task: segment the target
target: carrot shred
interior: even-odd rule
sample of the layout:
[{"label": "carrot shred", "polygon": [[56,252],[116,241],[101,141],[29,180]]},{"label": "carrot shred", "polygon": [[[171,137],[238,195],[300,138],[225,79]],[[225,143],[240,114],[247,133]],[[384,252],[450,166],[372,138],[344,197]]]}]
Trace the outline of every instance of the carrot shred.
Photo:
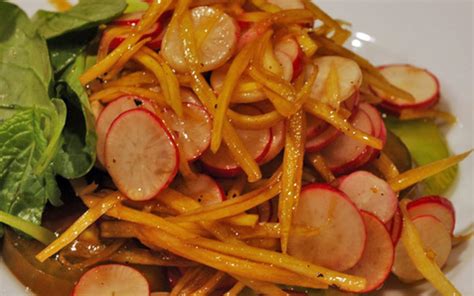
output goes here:
[{"label": "carrot shred", "polygon": [[270,112],[258,115],[247,115],[239,113],[230,109],[227,111],[227,115],[231,122],[235,127],[247,130],[258,130],[271,128],[280,122],[285,119],[281,114],[274,110]]},{"label": "carrot shred", "polygon": [[241,291],[245,288],[245,285],[241,282],[237,282],[230,290],[223,294],[225,295],[222,296],[238,296]]},{"label": "carrot shred", "polygon": [[107,82],[104,86],[105,88],[116,87],[126,87],[128,86],[137,87],[141,85],[154,84],[158,83],[157,82],[156,77],[152,74],[146,71],[136,71],[138,72],[133,72],[124,76],[123,76],[116,80],[110,81]]},{"label": "carrot shred", "polygon": [[85,230],[109,210],[118,205],[124,196],[117,192],[113,192],[106,197],[100,200],[92,207],[87,211],[78,219],[63,233],[53,242],[36,255],[36,259],[41,262],[43,262],[72,242]]},{"label": "carrot shred", "polygon": [[134,45],[126,52],[122,55],[111,69],[105,74],[104,75],[103,79],[105,80],[109,80],[113,78],[118,75],[118,74],[123,68],[128,61],[143,47],[152,39],[150,38],[146,38],[141,40]]},{"label": "carrot shred", "polygon": [[117,87],[110,87],[103,90],[97,92],[90,96],[89,99],[91,102],[96,101],[100,101],[103,103],[108,103],[125,95],[137,96],[140,97],[150,99],[162,106],[166,106],[167,104],[161,93],[147,89],[143,88],[135,87],[123,87],[119,86]]},{"label": "carrot shred", "polygon": [[281,11],[281,8],[276,5],[269,3],[265,0],[251,0],[251,3],[263,11],[269,13],[273,13]]},{"label": "carrot shred", "polygon": [[400,174],[397,167],[396,166],[388,156],[383,152],[381,152],[379,156],[373,162],[374,166],[383,174],[386,180],[394,179],[395,178]]},{"label": "carrot shred", "polygon": [[423,243],[415,226],[411,220],[406,207],[410,200],[405,199],[400,202],[400,207],[403,218],[403,225],[401,239],[404,247],[416,268],[442,295],[462,295],[446,277],[435,262],[427,256],[427,252],[424,248]]},{"label": "carrot shred", "polygon": [[421,110],[407,109],[400,111],[400,116],[398,117],[402,120],[410,120],[414,119],[427,118],[440,119],[449,124],[453,124],[456,123],[457,119],[454,115],[449,112],[441,111],[433,109]]},{"label": "carrot shred", "polygon": [[232,276],[246,286],[247,286],[257,293],[263,295],[286,296],[289,294],[288,293],[284,291],[279,287],[273,284],[265,282],[256,281],[236,276]]},{"label": "carrot shred", "polygon": [[278,215],[281,227],[281,246],[282,252],[286,254],[288,241],[292,223],[293,212],[298,203],[301,188],[306,132],[306,120],[304,111],[301,110],[288,119],[286,134],[285,139],[286,139],[282,166],[283,170],[281,185],[281,190],[278,207]]},{"label": "carrot shred", "polygon": [[322,155],[318,153],[312,153],[307,155],[308,160],[314,168],[327,183],[331,183],[332,182],[336,179],[334,175],[328,167]]},{"label": "carrot shred", "polygon": [[395,192],[398,192],[425,179],[443,171],[457,164],[466,158],[474,150],[469,150],[469,151],[453,156],[430,163],[404,172],[394,178],[388,180],[389,184]]}]

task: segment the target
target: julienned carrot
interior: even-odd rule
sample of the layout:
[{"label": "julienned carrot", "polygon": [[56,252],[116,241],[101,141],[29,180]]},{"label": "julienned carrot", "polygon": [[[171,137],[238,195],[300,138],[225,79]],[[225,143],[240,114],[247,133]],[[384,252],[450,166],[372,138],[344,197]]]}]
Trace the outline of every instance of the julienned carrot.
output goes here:
[{"label": "julienned carrot", "polygon": [[389,157],[385,153],[381,152],[379,157],[376,158],[373,162],[374,166],[382,173],[387,180],[393,179],[399,176],[399,172],[397,167],[396,166]]},{"label": "julienned carrot", "polygon": [[415,226],[412,222],[408,214],[406,207],[410,200],[405,199],[400,202],[400,207],[403,217],[403,225],[401,237],[401,240],[408,254],[416,268],[442,295],[448,296],[462,295],[447,278],[440,269],[436,262],[428,257],[424,248],[423,243]]},{"label": "julienned carrot", "polygon": [[447,169],[448,168],[457,164],[466,158],[474,150],[470,150],[461,154],[453,156],[433,162],[423,166],[419,167],[406,171],[399,175],[393,178],[388,180],[389,184],[396,193],[427,178],[437,174]]},{"label": "julienned carrot", "polygon": [[301,110],[287,120],[288,121],[285,139],[286,139],[284,152],[282,181],[278,207],[278,214],[281,230],[281,244],[282,252],[286,254],[289,235],[291,229],[292,223],[293,212],[298,203],[301,186],[303,167],[305,143],[306,131],[305,111]]}]

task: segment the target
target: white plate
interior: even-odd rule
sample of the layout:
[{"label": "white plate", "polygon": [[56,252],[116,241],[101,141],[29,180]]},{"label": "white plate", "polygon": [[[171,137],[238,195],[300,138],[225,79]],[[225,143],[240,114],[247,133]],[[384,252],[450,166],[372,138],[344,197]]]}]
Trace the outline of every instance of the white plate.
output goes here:
[{"label": "white plate", "polygon": [[[397,63],[409,63],[428,68],[439,77],[442,88],[442,100],[459,119],[458,124],[448,130],[448,141],[453,151],[457,153],[465,151],[474,147],[473,132],[474,128],[473,57],[473,3],[469,1],[426,1],[422,0],[412,1],[325,0],[317,2],[332,16],[350,21],[353,25],[353,37],[347,44],[376,64]],[[474,180],[474,156],[460,164],[460,177],[454,189],[448,194],[454,203],[457,213],[456,231],[461,231],[473,224],[474,201],[472,197]],[[463,295],[474,295],[474,242],[470,241],[454,250],[444,270]],[[8,271],[0,259],[0,295],[12,296],[28,295],[24,288]],[[389,295],[427,295],[436,294],[431,286],[425,283],[403,289],[397,281],[392,281],[378,294]],[[41,8],[51,8],[46,0],[14,0],[30,14]]]}]

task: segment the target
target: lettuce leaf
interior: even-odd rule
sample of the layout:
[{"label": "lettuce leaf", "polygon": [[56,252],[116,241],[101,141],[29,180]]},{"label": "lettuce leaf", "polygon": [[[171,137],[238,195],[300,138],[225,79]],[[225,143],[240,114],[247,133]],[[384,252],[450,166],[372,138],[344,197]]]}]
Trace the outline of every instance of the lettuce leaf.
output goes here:
[{"label": "lettuce leaf", "polygon": [[[388,117],[385,121],[387,128],[397,135],[407,147],[411,155],[414,162],[418,165],[423,165],[451,156],[449,148],[443,135],[437,125],[432,120],[416,120],[402,121],[392,117]],[[425,180],[422,184],[423,193],[427,195],[440,195],[446,192],[456,179],[458,168],[455,166]]]}]

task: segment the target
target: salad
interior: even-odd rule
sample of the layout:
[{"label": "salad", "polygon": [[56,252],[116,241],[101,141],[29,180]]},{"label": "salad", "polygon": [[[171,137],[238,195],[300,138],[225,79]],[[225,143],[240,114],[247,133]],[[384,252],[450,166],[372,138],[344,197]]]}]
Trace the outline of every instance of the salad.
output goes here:
[{"label": "salad", "polygon": [[38,295],[340,295],[378,291],[391,276],[408,285],[425,279],[444,296],[461,294],[441,271],[454,247],[470,238],[471,234],[455,234],[455,207],[444,194],[457,177],[457,166],[471,151],[452,156],[440,127],[457,121],[455,116],[439,107],[441,85],[434,73],[418,66],[404,64],[374,65],[342,45],[351,35],[349,23],[331,17],[310,0],[154,0],[82,0],[75,6],[56,0],[60,12],[38,11],[31,19],[16,5],[0,1],[0,227],[3,261],[22,283]]}]

